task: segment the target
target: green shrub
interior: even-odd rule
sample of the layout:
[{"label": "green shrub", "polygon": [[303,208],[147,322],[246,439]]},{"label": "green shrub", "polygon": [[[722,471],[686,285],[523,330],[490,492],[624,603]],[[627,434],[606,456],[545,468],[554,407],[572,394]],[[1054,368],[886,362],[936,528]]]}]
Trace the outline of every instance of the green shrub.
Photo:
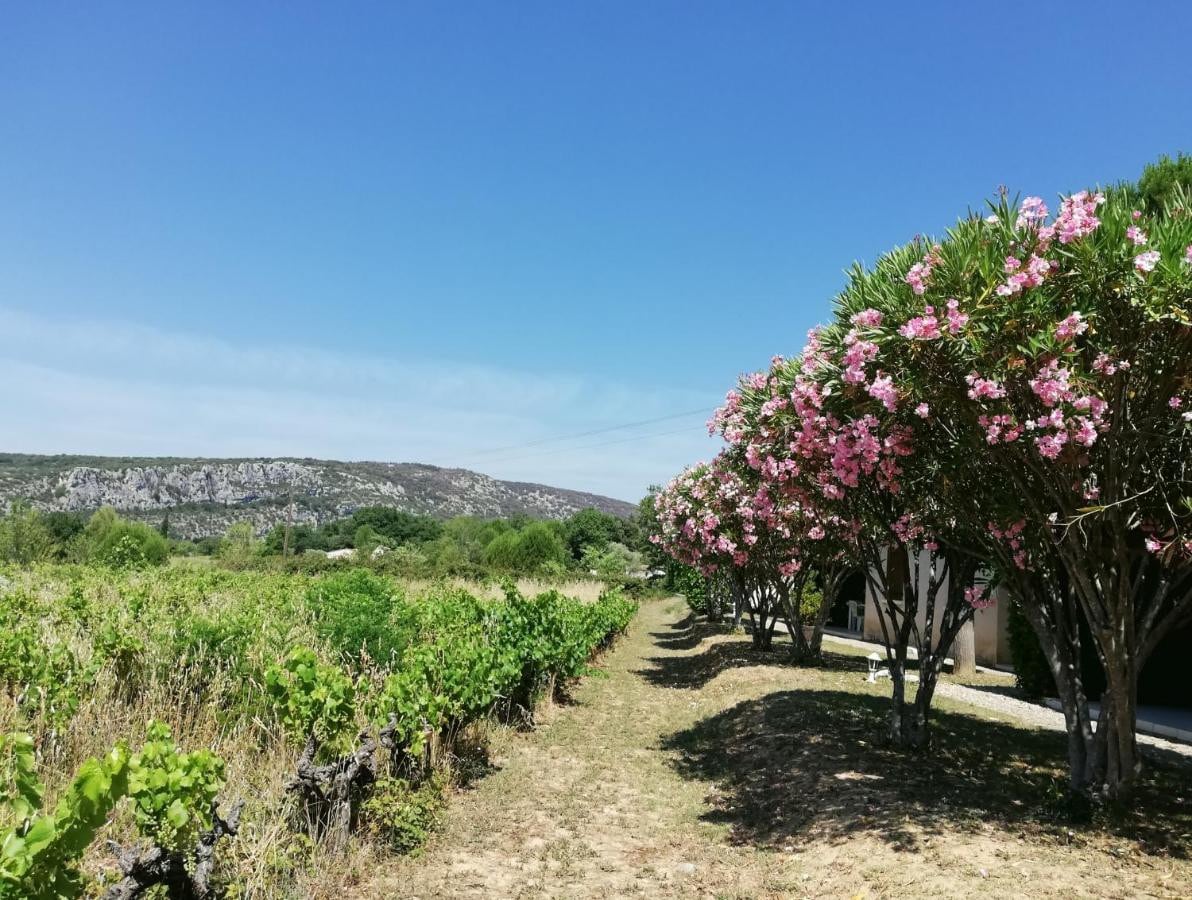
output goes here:
[{"label": "green shrub", "polygon": [[224,762],[206,748],[185,753],[174,743],[169,727],[159,722],[150,722],[143,748],[129,762],[127,788],[140,834],[164,849],[175,851],[191,851],[200,832],[211,827],[211,812],[215,798],[224,785]]},{"label": "green shrub", "polygon": [[4,819],[15,818],[18,824],[6,833],[0,831],[0,897],[22,898],[26,900],[59,900],[81,896],[84,886],[78,867],[80,859],[115,806],[128,790],[129,752],[122,743],[102,759],[90,759],[83,763],[72,782],[61,795],[52,812],[39,811],[44,790],[33,769],[34,745],[29,735],[11,734],[0,739],[0,774],[5,776],[3,804]]},{"label": "green shrub", "polygon": [[365,829],[376,836],[396,852],[408,853],[418,848],[424,843],[437,822],[445,804],[446,779],[438,773],[415,787],[403,778],[383,778],[376,783],[372,795],[362,804],[361,815]]},{"label": "green shrub", "polygon": [[156,530],[142,523],[128,521],[119,517],[111,508],[105,507],[95,513],[76,542],[77,551],[83,561],[97,563],[115,568],[133,568],[163,564],[169,557],[169,542]]},{"label": "green shrub", "polygon": [[361,567],[340,574],[329,575],[312,583],[307,593],[307,604],[314,618],[318,634],[346,661],[358,661],[362,651],[383,665],[389,664],[409,640],[408,629],[392,615],[401,596],[394,583]]},{"label": "green shrub", "polygon": [[283,664],[270,667],[265,674],[265,688],[286,732],[295,744],[301,745],[313,736],[318,743],[323,758],[350,747],[352,727],[355,721],[355,688],[350,678],[337,667],[320,663],[314,652],[307,648],[294,648],[287,656]]}]

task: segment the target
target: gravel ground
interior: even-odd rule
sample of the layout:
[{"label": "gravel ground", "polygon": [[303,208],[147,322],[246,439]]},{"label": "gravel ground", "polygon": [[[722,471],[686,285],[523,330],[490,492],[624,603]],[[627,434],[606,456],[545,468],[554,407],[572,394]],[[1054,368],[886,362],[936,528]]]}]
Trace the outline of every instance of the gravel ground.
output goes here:
[{"label": "gravel ground", "polygon": [[[1012,716],[1026,723],[1042,728],[1048,728],[1060,731],[1065,730],[1065,722],[1062,713],[1040,705],[977,688],[941,681],[937,686],[936,693],[957,701]],[[1174,742],[1156,737],[1139,734],[1138,743],[1170,751],[1192,758],[1192,745]]]}]

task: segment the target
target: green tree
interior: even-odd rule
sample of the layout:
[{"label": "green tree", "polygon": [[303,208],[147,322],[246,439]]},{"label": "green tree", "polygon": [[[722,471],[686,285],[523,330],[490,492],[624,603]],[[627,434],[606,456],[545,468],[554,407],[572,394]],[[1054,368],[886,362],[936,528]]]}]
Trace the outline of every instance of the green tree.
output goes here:
[{"label": "green tree", "polygon": [[381,535],[371,525],[365,524],[359,526],[355,531],[353,537],[353,546],[357,552],[356,559],[361,560],[368,558],[377,548],[385,545]]},{"label": "green tree", "polygon": [[566,566],[568,555],[566,546],[557,531],[544,522],[533,522],[520,531],[506,531],[494,538],[487,546],[485,552],[485,563],[495,569],[508,572],[530,574],[553,569],[560,570]]},{"label": "green tree", "polygon": [[75,542],[75,554],[82,561],[122,567],[126,566],[159,565],[165,562],[169,555],[169,544],[155,529],[142,523],[129,521],[122,518],[110,507],[102,507],[91,516],[83,532]]},{"label": "green tree", "polygon": [[564,525],[564,535],[571,557],[577,560],[582,559],[589,547],[599,551],[611,542],[622,538],[623,524],[618,518],[593,507],[588,507],[577,512],[567,519]]},{"label": "green tree", "polygon": [[351,533],[355,534],[360,527],[367,526],[373,529],[386,545],[394,547],[409,543],[423,543],[436,539],[442,532],[442,523],[430,517],[419,515],[390,507],[367,507],[354,512],[350,519]]},{"label": "green tree", "polygon": [[1192,199],[1192,157],[1181,152],[1173,159],[1165,154],[1156,161],[1146,166],[1139,180],[1138,189],[1142,199],[1142,204],[1146,212],[1154,216],[1163,212],[1167,205],[1174,202],[1187,207]]},{"label": "green tree", "polygon": [[220,545],[219,554],[221,558],[235,562],[243,562],[259,553],[260,543],[256,538],[252,524],[246,521],[233,523],[227,530]]},{"label": "green tree", "polygon": [[642,569],[643,555],[630,549],[623,544],[614,541],[599,549],[590,545],[584,552],[582,566],[586,571],[593,572],[599,577],[606,580],[621,580]]},{"label": "green tree", "polygon": [[87,521],[85,516],[78,512],[54,511],[42,515],[41,520],[52,536],[55,544],[55,555],[60,559],[66,558],[69,554],[73,544],[83,532]]},{"label": "green tree", "polygon": [[8,514],[0,522],[0,559],[10,562],[26,565],[50,559],[55,553],[55,541],[52,534],[43,522],[39,513],[28,504],[16,502]]}]

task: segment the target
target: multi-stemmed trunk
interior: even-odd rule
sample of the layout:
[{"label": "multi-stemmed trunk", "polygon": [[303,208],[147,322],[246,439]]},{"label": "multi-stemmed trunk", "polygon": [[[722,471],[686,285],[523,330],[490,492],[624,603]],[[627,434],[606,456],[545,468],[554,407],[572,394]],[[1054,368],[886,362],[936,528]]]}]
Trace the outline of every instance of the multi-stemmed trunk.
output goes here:
[{"label": "multi-stemmed trunk", "polygon": [[[947,655],[961,627],[972,618],[973,610],[965,596],[965,590],[972,587],[977,565],[973,558],[959,553],[930,551],[926,585],[922,584],[920,555],[911,563],[905,545],[893,545],[886,549],[878,565],[869,567],[866,573],[873,593],[886,651],[888,668],[892,683],[892,703],[888,721],[887,739],[897,747],[918,750],[926,748],[930,742],[930,711],[935,689]],[[918,656],[918,681],[912,700],[907,698],[907,665],[912,645]],[[937,628],[936,619],[937,598],[941,590],[945,590],[943,611]],[[925,613],[922,627],[917,623],[920,609]]]},{"label": "multi-stemmed trunk", "polygon": [[753,644],[757,649],[769,651],[772,647],[773,635],[779,617],[778,584],[764,579],[756,583],[750,595],[750,602],[748,606]]},{"label": "multi-stemmed trunk", "polygon": [[777,583],[780,604],[792,642],[792,654],[798,662],[816,661],[821,657],[824,628],[840,590],[849,572],[845,565],[834,562],[819,569],[821,583],[821,599],[816,608],[809,613],[803,608],[804,590],[810,579],[809,573],[801,571]]},{"label": "multi-stemmed trunk", "polygon": [[[1037,572],[1020,571],[1010,563],[1007,567],[1008,577],[1006,586],[1035,634],[1048,665],[1065,720],[1070,792],[1075,795],[1088,793],[1105,780],[1100,764],[1104,756],[1097,750],[1097,738],[1084,684],[1079,610],[1062,569],[1040,567]],[[1106,719],[1099,727],[1101,740],[1106,740],[1114,724]]]},{"label": "multi-stemmed trunk", "polygon": [[1165,566],[1138,542],[1128,539],[1125,522],[1115,522],[1114,512],[1085,530],[1080,522],[1070,527],[1057,542],[1058,553],[1086,622],[1106,679],[1089,760],[1087,789],[1110,800],[1129,801],[1142,770],[1136,739],[1138,677],[1157,644],[1178,626],[1192,618],[1192,573],[1188,566]]}]

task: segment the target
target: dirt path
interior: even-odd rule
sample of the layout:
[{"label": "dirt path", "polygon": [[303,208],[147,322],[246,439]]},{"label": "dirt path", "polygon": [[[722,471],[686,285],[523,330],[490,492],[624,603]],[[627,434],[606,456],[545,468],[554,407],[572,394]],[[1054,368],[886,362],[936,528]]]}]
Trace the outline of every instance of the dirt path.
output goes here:
[{"label": "dirt path", "polygon": [[[971,896],[1172,897],[1192,894],[1192,866],[1179,853],[1154,850],[1162,835],[1136,840],[1099,832],[1088,838],[1033,815],[1043,791],[1062,771],[1019,765],[1014,753],[1051,754],[1055,735],[953,712],[962,708],[943,700],[936,728],[945,749],[941,766],[926,774],[869,741],[885,714],[887,688],[865,685],[863,661],[833,656],[824,670],[765,664],[742,638],[725,635],[717,626],[692,626],[680,601],[646,602],[627,637],[600,663],[605,674],[583,679],[572,704],[551,709],[534,733],[497,732],[495,771],[452,798],[445,822],[421,855],[387,867],[357,893],[360,898],[681,897],[709,898]],[[1191,803],[1163,826],[1168,830],[1192,832]],[[1176,771],[1175,785],[1190,773]]]},{"label": "dirt path", "polygon": [[710,786],[680,776],[661,747],[662,739],[723,708],[722,693],[681,692],[657,685],[639,675],[653,657],[690,652],[667,645],[682,641],[683,633],[672,626],[686,614],[680,602],[646,603],[629,633],[600,664],[605,674],[583,680],[572,704],[547,711],[544,724],[531,735],[515,735],[496,751],[499,770],[481,780],[475,788],[453,798],[446,823],[424,853],[372,887],[364,896],[441,897],[621,897],[713,894],[699,888],[714,870],[717,896],[753,897],[781,891],[799,871],[788,859],[757,859],[742,867],[741,850],[726,845],[726,827],[699,821]]}]

